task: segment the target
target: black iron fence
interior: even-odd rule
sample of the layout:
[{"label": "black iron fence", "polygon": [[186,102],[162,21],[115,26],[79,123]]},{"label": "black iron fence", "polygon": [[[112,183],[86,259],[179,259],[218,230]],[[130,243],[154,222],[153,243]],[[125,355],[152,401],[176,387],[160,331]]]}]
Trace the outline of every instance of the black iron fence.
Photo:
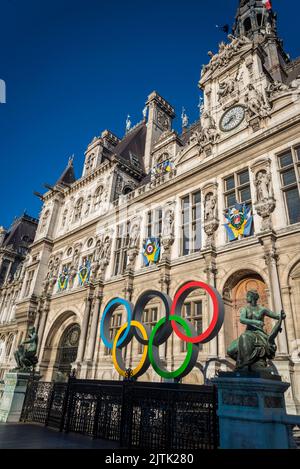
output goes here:
[{"label": "black iron fence", "polygon": [[75,432],[95,438],[107,439],[119,442],[121,447],[132,448],[142,448],[151,450],[176,449],[184,450],[207,449],[217,448],[219,443],[219,435],[217,413],[217,394],[214,386],[199,386],[168,383],[148,383],[125,381],[110,381],[82,380],[71,378],[68,383],[50,383],[30,381],[24,404],[21,420],[42,423],[48,426],[67,432]]}]

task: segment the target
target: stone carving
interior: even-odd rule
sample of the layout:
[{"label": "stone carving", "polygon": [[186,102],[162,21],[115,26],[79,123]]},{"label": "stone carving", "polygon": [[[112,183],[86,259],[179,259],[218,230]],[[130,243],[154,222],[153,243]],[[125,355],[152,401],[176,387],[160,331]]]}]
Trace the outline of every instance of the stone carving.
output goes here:
[{"label": "stone carving", "polygon": [[289,86],[279,81],[275,81],[270,83],[269,83],[266,89],[266,95],[268,99],[270,99],[281,93],[285,92],[289,90]]},{"label": "stone carving", "polygon": [[217,196],[217,184],[213,185],[208,185],[207,189],[203,188],[204,198],[204,230],[207,236],[207,240],[206,243],[207,247],[211,247],[214,243],[214,235],[219,225],[218,215]]},{"label": "stone carving", "polygon": [[258,166],[254,172],[254,183],[256,190],[256,197],[255,208],[258,214],[258,215],[262,217],[262,231],[267,231],[272,229],[272,222],[271,215],[275,208],[276,202],[274,196],[271,173],[270,170],[269,162],[266,163],[262,162]]},{"label": "stone carving", "polygon": [[17,365],[16,369],[14,371],[30,372],[32,368],[34,368],[38,362],[38,359],[36,355],[37,351],[38,341],[38,336],[36,332],[35,327],[31,326],[33,327],[29,327],[28,334],[28,338],[21,344],[19,346],[17,350],[14,355]]},{"label": "stone carving", "polygon": [[129,269],[134,267],[135,260],[139,252],[140,234],[140,227],[141,221],[140,217],[136,217],[131,220],[129,230],[129,239],[128,260],[129,261],[128,265]]},{"label": "stone carving", "polygon": [[164,220],[162,232],[162,236],[161,240],[163,248],[164,248],[163,259],[169,258],[171,247],[173,245],[175,237],[174,238],[174,233],[175,217],[173,204],[170,204],[165,207],[164,216]]},{"label": "stone carving", "polygon": [[216,194],[210,193],[209,193],[208,193],[205,198],[205,208],[204,215],[205,221],[209,221],[215,218],[216,218],[217,197]]},{"label": "stone carving", "polygon": [[213,118],[208,111],[204,111],[201,118],[202,130],[201,139],[200,143],[202,147],[207,144],[216,144],[220,137],[220,133],[218,132],[216,124]]},{"label": "stone carving", "polygon": [[90,194],[87,198],[86,202],[86,206],[84,215],[87,216],[89,215],[91,206],[92,198],[92,197]]},{"label": "stone carving", "polygon": [[[236,361],[236,370],[255,371],[264,371],[268,373],[274,372],[268,361],[274,359],[277,348],[275,343],[275,339],[281,331],[282,323],[286,316],[283,311],[278,314],[273,312],[267,308],[258,304],[259,296],[258,291],[252,290],[247,293],[246,299],[247,305],[240,310],[240,322],[246,326],[246,330],[238,339],[234,340],[227,351],[229,356]],[[266,316],[278,320],[269,336],[264,330],[264,322]]]},{"label": "stone carving", "polygon": [[256,177],[254,182],[256,189],[257,202],[264,202],[273,197],[273,189],[271,181],[271,174],[264,170],[261,170],[257,172]]},{"label": "stone carving", "polygon": [[100,276],[103,276],[109,263],[111,255],[111,247],[112,241],[110,236],[105,234],[104,239],[101,248],[100,254],[99,265],[100,272]]},{"label": "stone carving", "polygon": [[130,115],[128,115],[126,121],[126,133],[128,133],[131,129],[132,123],[130,119]]},{"label": "stone carving", "polygon": [[209,50],[208,54],[210,58],[210,62],[208,65],[204,65],[202,69],[202,76],[208,72],[213,72],[219,68],[227,65],[233,57],[237,55],[244,46],[252,45],[252,41],[245,37],[246,36],[235,37],[229,33],[228,38],[231,41],[228,45],[223,42],[219,43],[219,50],[217,54],[213,54],[213,52]]},{"label": "stone carving", "polygon": [[245,103],[247,106],[247,111],[249,120],[256,117],[261,118],[270,117],[270,109],[271,109],[270,105],[261,93],[255,88],[253,84],[249,83],[247,88],[248,89],[245,95]]},{"label": "stone carving", "polygon": [[298,89],[300,86],[300,75],[298,75],[296,79],[292,81],[290,87],[293,89]]}]

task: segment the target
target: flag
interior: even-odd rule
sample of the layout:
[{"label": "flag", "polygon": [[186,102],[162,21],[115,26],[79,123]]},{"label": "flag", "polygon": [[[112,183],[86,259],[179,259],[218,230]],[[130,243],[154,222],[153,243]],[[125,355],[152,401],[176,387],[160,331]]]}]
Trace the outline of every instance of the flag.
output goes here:
[{"label": "flag", "polygon": [[271,0],[262,0],[262,2],[267,11],[271,11],[272,9],[272,4]]}]

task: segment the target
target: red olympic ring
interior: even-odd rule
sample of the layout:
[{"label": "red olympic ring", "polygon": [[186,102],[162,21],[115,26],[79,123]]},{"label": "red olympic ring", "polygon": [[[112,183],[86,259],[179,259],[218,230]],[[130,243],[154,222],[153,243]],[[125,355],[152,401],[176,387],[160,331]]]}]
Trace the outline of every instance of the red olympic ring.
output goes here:
[{"label": "red olympic ring", "polygon": [[197,289],[203,289],[208,293],[212,300],[213,306],[213,317],[207,329],[196,337],[189,337],[181,332],[175,321],[171,321],[172,328],[178,337],[184,341],[196,344],[209,342],[216,337],[222,326],[224,319],[224,304],[221,296],[215,288],[201,281],[193,281],[182,286],[176,294],[173,301],[170,314],[171,316],[176,315],[180,316],[183,304],[188,295],[193,291]]}]

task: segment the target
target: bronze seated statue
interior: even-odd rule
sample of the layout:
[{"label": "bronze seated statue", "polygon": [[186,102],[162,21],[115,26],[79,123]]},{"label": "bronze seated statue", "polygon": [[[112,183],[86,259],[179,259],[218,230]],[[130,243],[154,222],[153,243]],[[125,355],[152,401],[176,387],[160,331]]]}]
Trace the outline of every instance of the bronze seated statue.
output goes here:
[{"label": "bronze seated statue", "polygon": [[38,336],[36,332],[35,327],[31,326],[28,331],[28,339],[21,344],[19,346],[17,350],[14,354],[15,359],[17,364],[16,371],[29,371],[34,368],[37,363],[38,363],[38,359],[36,355],[37,351],[38,340]]},{"label": "bronze seated statue", "polygon": [[[271,371],[271,369],[269,361],[275,358],[277,347],[275,341],[276,337],[281,331],[282,322],[286,316],[283,311],[279,314],[272,312],[267,308],[258,304],[259,296],[257,291],[252,290],[247,293],[247,306],[241,309],[240,314],[240,322],[247,326],[245,332],[237,339],[233,341],[227,351],[228,355],[236,361],[236,371],[240,370],[249,371]],[[269,317],[278,321],[269,336],[264,329],[264,321],[265,317]]]}]

